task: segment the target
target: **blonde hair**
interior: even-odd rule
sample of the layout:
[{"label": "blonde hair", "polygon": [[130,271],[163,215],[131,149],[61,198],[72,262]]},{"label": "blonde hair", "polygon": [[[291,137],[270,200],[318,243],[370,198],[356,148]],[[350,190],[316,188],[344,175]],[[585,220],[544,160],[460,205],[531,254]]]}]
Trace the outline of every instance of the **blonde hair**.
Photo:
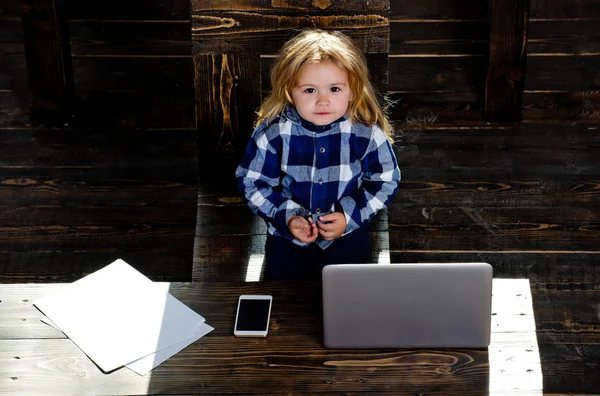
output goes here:
[{"label": "blonde hair", "polygon": [[271,71],[271,80],[272,92],[262,103],[258,113],[257,126],[264,121],[270,121],[280,114],[288,104],[293,105],[291,90],[297,85],[300,68],[307,63],[319,63],[331,61],[339,67],[347,72],[349,84],[353,98],[349,104],[348,113],[351,120],[368,125],[378,125],[389,140],[393,143],[393,128],[385,111],[378,99],[376,92],[369,79],[368,69],[365,56],[358,46],[347,36],[337,31],[327,31],[319,29],[309,29],[301,32],[284,44]]}]

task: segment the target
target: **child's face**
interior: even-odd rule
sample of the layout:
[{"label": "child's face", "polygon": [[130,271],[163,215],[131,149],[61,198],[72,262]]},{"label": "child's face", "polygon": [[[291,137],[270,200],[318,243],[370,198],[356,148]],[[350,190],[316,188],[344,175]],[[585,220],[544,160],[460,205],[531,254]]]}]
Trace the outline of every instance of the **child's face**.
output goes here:
[{"label": "child's face", "polygon": [[352,98],[349,85],[347,72],[332,62],[324,62],[322,63],[309,63],[305,64],[300,68],[297,86],[293,88],[291,92],[295,107],[301,117],[306,120],[311,122],[316,125],[326,125],[331,123],[345,114],[348,108],[349,103]]}]

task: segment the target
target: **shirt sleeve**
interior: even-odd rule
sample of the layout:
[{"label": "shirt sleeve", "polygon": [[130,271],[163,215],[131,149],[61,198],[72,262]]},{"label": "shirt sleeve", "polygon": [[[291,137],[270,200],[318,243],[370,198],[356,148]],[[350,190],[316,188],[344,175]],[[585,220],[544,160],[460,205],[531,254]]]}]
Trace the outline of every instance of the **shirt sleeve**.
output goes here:
[{"label": "shirt sleeve", "polygon": [[360,227],[370,220],[379,210],[387,206],[398,190],[401,175],[392,146],[380,128],[374,125],[367,150],[361,161],[362,171],[362,185],[354,194],[345,196],[340,199],[339,204],[346,217],[347,226],[344,235]]},{"label": "shirt sleeve", "polygon": [[307,216],[310,212],[294,201],[283,195],[281,185],[282,173],[281,169],[282,139],[278,131],[280,124],[276,122],[271,125],[260,125],[253,133],[241,162],[236,171],[236,177],[239,189],[244,195],[251,210],[273,225],[282,236],[300,243],[289,233],[287,225],[290,218],[294,215]]}]

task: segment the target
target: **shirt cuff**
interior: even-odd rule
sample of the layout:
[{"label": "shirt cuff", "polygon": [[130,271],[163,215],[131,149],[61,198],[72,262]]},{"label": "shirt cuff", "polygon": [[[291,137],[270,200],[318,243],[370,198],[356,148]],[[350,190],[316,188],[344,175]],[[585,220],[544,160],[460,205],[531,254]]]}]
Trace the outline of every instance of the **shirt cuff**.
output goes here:
[{"label": "shirt cuff", "polygon": [[[360,227],[360,224],[355,221],[351,215],[358,211],[358,216],[360,216],[360,211],[357,210],[355,200],[348,196],[347,196],[338,201],[335,205],[336,211],[340,211],[344,214],[346,221],[346,229],[342,236],[346,235]],[[341,210],[337,210],[339,206]]]}]

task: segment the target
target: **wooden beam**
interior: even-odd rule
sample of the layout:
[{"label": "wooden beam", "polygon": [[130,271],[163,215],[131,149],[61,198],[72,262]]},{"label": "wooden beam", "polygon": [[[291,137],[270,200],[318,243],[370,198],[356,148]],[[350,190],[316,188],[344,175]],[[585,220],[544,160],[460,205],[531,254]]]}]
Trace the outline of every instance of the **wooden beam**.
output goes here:
[{"label": "wooden beam", "polygon": [[499,122],[520,122],[522,118],[522,110],[526,57],[528,17],[530,0],[490,0],[489,7],[489,58],[485,92],[485,115],[486,121]]},{"label": "wooden beam", "polygon": [[269,84],[260,81],[268,79],[267,64],[265,59],[278,52],[285,41],[300,29],[318,27],[328,29],[342,30],[351,37],[367,55],[374,85],[385,93],[387,86],[387,78],[390,30],[389,25],[389,0],[352,0],[347,2],[313,1],[306,0],[292,1],[242,0],[227,4],[217,1],[195,1],[191,2],[192,22],[192,52],[194,56],[196,107],[196,119],[199,141],[200,169],[210,169],[201,175],[215,177],[219,180],[233,180],[233,173],[239,162],[247,144],[256,116],[255,112],[268,92]]},{"label": "wooden beam", "polygon": [[68,123],[71,118],[73,94],[73,77],[68,26],[65,8],[64,0],[21,0],[25,47],[29,84],[31,112],[31,117],[34,124],[42,124],[54,126],[62,126]]},{"label": "wooden beam", "polygon": [[233,181],[233,174],[244,152],[256,118],[256,111],[259,107],[261,99],[260,82],[260,56],[257,52],[247,54],[228,54],[194,55],[196,111],[196,122],[198,134],[200,166],[201,174],[208,177],[213,176],[219,179],[223,176]]}]

